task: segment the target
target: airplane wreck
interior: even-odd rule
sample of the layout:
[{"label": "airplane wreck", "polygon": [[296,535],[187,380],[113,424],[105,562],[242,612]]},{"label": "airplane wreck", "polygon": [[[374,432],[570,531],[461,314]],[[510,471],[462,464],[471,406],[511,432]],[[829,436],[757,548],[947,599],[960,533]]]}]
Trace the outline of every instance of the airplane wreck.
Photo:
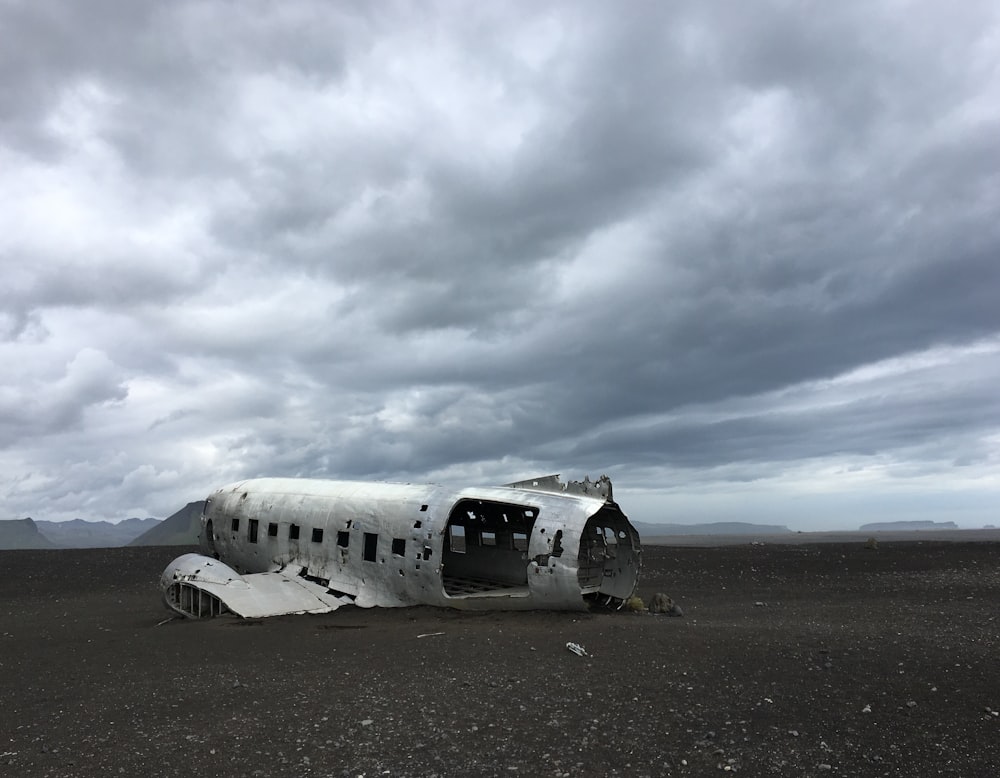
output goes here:
[{"label": "airplane wreck", "polygon": [[641,562],[640,536],[613,499],[610,479],[563,483],[557,475],[493,487],[453,489],[445,486],[274,478],[248,480],[226,486],[208,497],[202,518],[201,553],[184,554],[169,564],[160,578],[164,601],[173,612],[189,618],[207,618],[227,613],[252,619],[294,613],[325,613],[351,603],[359,607],[429,605],[468,609],[533,609],[578,610],[621,607],[637,588]]}]

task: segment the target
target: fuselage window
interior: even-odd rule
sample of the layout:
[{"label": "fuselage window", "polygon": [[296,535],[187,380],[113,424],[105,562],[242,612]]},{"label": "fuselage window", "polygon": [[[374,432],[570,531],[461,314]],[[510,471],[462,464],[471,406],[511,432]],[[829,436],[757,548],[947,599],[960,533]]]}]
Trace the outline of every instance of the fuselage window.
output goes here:
[{"label": "fuselage window", "polygon": [[298,540],[300,536],[300,527],[296,524],[289,524],[289,540]]},{"label": "fuselage window", "polygon": [[349,531],[338,531],[337,541],[337,545],[342,548],[348,548],[349,544]]},{"label": "fuselage window", "polygon": [[449,527],[449,532],[450,550],[456,553],[466,553],[466,533],[464,525],[451,524]]},{"label": "fuselage window", "polygon": [[269,537],[277,537],[278,533],[278,527],[277,523],[272,522],[268,524],[268,533],[267,533]]},{"label": "fuselage window", "polygon": [[391,548],[392,554],[400,556],[405,556],[405,539],[397,538],[392,539],[392,544]]},{"label": "fuselage window", "polygon": [[239,518],[233,518],[231,524],[231,531],[236,534],[239,530],[240,521]]},{"label": "fuselage window", "polygon": [[254,519],[250,519],[248,523],[248,539],[250,543],[258,543],[258,520]]},{"label": "fuselage window", "polygon": [[317,543],[321,543],[323,539],[323,532],[324,532],[322,528],[312,528],[311,538],[312,542]]},{"label": "fuselage window", "polygon": [[364,533],[363,552],[363,557],[364,561],[375,562],[377,555],[377,549],[378,535],[375,533]]}]

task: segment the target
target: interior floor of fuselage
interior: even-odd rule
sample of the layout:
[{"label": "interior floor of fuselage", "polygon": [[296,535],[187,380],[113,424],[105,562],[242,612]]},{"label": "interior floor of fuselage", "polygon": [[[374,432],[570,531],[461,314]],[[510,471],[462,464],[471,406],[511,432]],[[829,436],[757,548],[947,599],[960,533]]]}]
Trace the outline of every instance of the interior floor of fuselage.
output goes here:
[{"label": "interior floor of fuselage", "polygon": [[445,593],[450,597],[489,596],[527,596],[529,591],[526,585],[509,584],[492,580],[452,576],[445,575],[443,581]]}]

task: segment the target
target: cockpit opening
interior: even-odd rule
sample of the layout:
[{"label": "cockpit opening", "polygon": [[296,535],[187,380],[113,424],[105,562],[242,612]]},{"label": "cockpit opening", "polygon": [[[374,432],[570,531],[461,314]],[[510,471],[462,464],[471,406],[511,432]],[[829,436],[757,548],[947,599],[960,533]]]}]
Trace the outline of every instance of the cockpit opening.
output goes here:
[{"label": "cockpit opening", "polygon": [[609,505],[587,520],[581,539],[578,560],[578,580],[584,597],[593,605],[618,608],[634,593],[638,580],[640,568],[640,542],[638,534],[620,511]]}]

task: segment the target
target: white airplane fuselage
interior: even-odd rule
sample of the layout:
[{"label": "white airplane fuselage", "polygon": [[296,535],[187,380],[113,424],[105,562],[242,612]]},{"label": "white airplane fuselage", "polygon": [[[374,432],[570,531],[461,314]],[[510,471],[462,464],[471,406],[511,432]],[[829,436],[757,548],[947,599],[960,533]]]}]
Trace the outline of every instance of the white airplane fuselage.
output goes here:
[{"label": "white airplane fuselage", "polygon": [[229,611],[247,617],[327,611],[348,603],[363,607],[425,604],[470,609],[585,609],[592,605],[619,606],[636,591],[640,566],[640,537],[616,503],[608,497],[511,487],[453,488],[440,486],[303,479],[264,478],[239,482],[216,491],[207,501],[202,520],[201,553],[182,556],[168,566],[160,582],[169,608],[191,618]]}]

